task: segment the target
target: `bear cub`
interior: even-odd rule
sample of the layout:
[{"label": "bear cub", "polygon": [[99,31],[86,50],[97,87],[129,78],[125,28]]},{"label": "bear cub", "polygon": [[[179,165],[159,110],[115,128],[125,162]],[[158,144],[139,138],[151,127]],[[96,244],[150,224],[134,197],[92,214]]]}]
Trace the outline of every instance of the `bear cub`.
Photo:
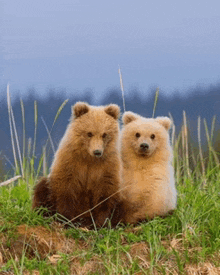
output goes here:
[{"label": "bear cub", "polygon": [[145,118],[132,112],[125,112],[122,118],[123,122],[123,128],[121,132],[120,143],[121,156],[123,165],[123,179],[120,188],[122,188],[123,196],[126,202],[126,207],[124,219],[124,222],[129,223],[136,223],[147,218],[153,218],[156,216],[164,216],[176,208],[177,192],[175,187],[174,172],[172,164],[172,157],[173,159],[172,149],[170,144],[168,131],[171,126],[171,120],[167,117]]},{"label": "bear cub", "polygon": [[105,223],[107,218],[112,218],[117,224],[118,221],[116,208],[120,202],[120,196],[118,192],[121,179],[121,164],[118,146],[119,127],[118,120],[120,114],[120,110],[118,106],[114,104],[96,107],[83,102],[78,102],[72,108],[72,117],[64,135],[55,154],[48,178],[42,178],[35,187],[33,199],[33,208],[37,208],[41,206],[46,207],[53,213],[57,212],[73,222],[80,222],[82,226],[90,226],[94,221],[97,227],[102,227]]}]

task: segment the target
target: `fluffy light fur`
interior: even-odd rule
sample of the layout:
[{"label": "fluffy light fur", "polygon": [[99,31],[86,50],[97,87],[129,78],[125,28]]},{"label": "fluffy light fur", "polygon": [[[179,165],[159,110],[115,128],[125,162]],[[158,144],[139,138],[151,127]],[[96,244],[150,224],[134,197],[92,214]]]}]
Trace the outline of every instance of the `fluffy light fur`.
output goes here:
[{"label": "fluffy light fur", "polygon": [[122,119],[124,125],[121,134],[120,140],[121,150],[121,155],[123,166],[123,180],[120,187],[123,188],[123,196],[126,202],[124,222],[132,223],[136,223],[147,218],[152,218],[156,216],[164,216],[170,211],[176,208],[177,193],[175,188],[174,171],[172,164],[172,149],[170,144],[168,131],[171,126],[171,120],[167,117],[145,118],[131,112],[125,112]]}]

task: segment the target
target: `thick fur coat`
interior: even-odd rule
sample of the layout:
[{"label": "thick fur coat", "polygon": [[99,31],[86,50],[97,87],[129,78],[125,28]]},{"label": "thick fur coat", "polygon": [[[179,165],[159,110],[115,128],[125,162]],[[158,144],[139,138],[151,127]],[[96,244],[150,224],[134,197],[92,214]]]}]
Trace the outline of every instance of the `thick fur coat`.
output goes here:
[{"label": "thick fur coat", "polygon": [[[115,211],[120,200],[120,196],[118,192],[121,179],[121,164],[118,147],[118,142],[119,128],[118,119],[120,115],[120,110],[118,106],[113,104],[106,106],[95,107],[82,102],[77,102],[72,109],[72,116],[71,120],[55,154],[49,176],[41,180],[35,187],[33,201],[33,209],[42,206],[50,209],[52,213],[57,212],[73,222],[80,221],[82,226],[90,226],[94,221],[97,227],[103,226],[107,219],[117,215]],[[97,206],[101,201],[105,201],[98,206]]]},{"label": "thick fur coat", "polygon": [[122,119],[124,125],[122,130],[120,139],[122,163],[123,163],[123,180],[120,187],[123,188],[123,196],[126,202],[126,212],[124,218],[124,222],[132,223],[136,223],[147,218],[152,218],[156,216],[164,216],[170,211],[176,208],[177,193],[175,188],[174,171],[172,164],[172,149],[170,144],[168,131],[171,126],[171,120],[167,117],[145,118],[131,112],[125,112]]}]

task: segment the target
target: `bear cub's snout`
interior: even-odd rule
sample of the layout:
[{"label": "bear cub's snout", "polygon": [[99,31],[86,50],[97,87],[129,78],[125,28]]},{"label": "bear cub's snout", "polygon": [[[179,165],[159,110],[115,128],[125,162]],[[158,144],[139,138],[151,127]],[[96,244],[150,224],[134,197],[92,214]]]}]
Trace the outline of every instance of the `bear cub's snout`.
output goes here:
[{"label": "bear cub's snout", "polygon": [[141,143],[140,145],[140,149],[144,152],[148,150],[149,149],[149,145],[146,143]]},{"label": "bear cub's snout", "polygon": [[94,150],[93,153],[95,157],[100,158],[103,154],[104,153],[100,150]]}]

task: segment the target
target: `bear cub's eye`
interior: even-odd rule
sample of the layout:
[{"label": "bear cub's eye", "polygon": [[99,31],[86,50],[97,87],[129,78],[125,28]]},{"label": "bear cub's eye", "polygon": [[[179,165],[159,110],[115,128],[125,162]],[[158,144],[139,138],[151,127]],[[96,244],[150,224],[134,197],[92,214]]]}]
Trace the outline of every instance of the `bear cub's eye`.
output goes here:
[{"label": "bear cub's eye", "polygon": [[136,137],[139,138],[140,137],[140,133],[136,133]]},{"label": "bear cub's eye", "polygon": [[102,138],[104,138],[108,135],[106,133],[103,133]]},{"label": "bear cub's eye", "polygon": [[87,133],[88,137],[92,137],[94,135],[90,132]]},{"label": "bear cub's eye", "polygon": [[153,133],[150,138],[153,139],[155,138],[155,135]]}]

